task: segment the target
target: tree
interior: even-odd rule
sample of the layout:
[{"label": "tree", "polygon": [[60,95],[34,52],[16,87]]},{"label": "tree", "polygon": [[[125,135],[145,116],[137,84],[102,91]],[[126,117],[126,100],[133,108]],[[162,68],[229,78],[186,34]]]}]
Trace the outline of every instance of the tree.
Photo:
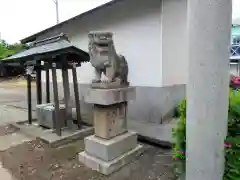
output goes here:
[{"label": "tree", "polygon": [[25,49],[25,45],[18,43],[13,44],[9,44],[4,40],[0,40],[0,59],[3,59],[10,56],[22,51]]}]

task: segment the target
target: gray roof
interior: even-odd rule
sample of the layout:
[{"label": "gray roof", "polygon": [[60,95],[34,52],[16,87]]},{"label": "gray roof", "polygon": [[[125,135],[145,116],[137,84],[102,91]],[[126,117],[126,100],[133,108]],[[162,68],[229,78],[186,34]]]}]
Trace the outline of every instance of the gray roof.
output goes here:
[{"label": "gray roof", "polygon": [[69,42],[64,34],[60,34],[60,35],[49,38],[39,41],[32,43],[32,45],[30,45],[30,48],[24,51],[18,53],[7,58],[3,59],[3,61],[13,60],[30,59],[35,60],[33,59],[39,56],[50,55],[57,55],[70,53],[78,55],[82,57],[81,61],[89,61],[89,57],[88,53],[76,47]]},{"label": "gray roof", "polygon": [[111,1],[102,5],[92,9],[86,12],[80,14],[67,20],[62,22],[58,24],[41,31],[37,33],[25,38],[21,40],[21,43],[25,44],[26,43],[36,40],[36,37],[41,34],[58,27],[60,27],[65,24],[68,24],[69,22],[81,17],[88,15],[94,12],[102,9],[106,7],[111,6],[115,4],[116,4],[117,1],[123,1],[121,0],[111,0]]}]

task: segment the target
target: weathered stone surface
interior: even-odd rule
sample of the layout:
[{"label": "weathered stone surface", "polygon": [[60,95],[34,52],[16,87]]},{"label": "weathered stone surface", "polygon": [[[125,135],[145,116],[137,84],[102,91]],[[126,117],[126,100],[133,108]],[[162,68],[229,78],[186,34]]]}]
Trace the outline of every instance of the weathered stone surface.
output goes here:
[{"label": "weathered stone surface", "polygon": [[[119,84],[124,85],[128,85],[128,65],[126,60],[124,56],[120,55],[118,55],[115,49],[114,43],[113,40],[113,33],[109,32],[98,32],[94,31],[96,32],[91,32],[88,34],[89,40],[89,49],[90,61],[92,65],[95,69],[95,79],[93,79],[93,82],[100,83],[104,83],[106,84],[119,81]],[[105,81],[104,79],[103,81],[101,77],[102,73],[105,74]]]},{"label": "weathered stone surface", "polygon": [[109,139],[123,133],[127,131],[126,114],[126,110],[127,106],[126,103],[121,103],[110,106],[95,106],[94,109],[94,121],[95,135],[102,138],[107,139]]},{"label": "weathered stone surface", "polygon": [[[41,104],[36,106],[36,112],[37,118],[39,125],[49,128],[54,129],[55,127],[54,119],[55,117],[55,109],[52,103],[48,103],[50,104]],[[59,111],[59,117],[58,121],[60,122],[61,127],[65,126],[64,125],[64,121],[66,120],[65,106],[64,104],[60,104]]]},{"label": "weathered stone surface", "polygon": [[110,161],[116,158],[133,149],[137,147],[137,134],[134,132],[128,132],[123,134],[109,140],[105,140],[97,137],[95,135],[85,138],[85,152],[90,155],[96,157],[105,161]]},{"label": "weathered stone surface", "polygon": [[55,130],[49,129],[44,129],[38,126],[39,125],[34,123],[30,125],[23,122],[19,123],[14,124],[14,126],[18,128],[19,128],[21,133],[30,137],[42,139],[41,140],[48,144],[52,147],[56,147],[78,140],[83,139],[88,136],[92,135],[94,131],[93,127],[83,126],[82,127],[80,130],[76,129],[70,129],[66,128],[62,129],[62,136],[58,136],[55,132]]},{"label": "weathered stone surface", "polygon": [[104,83],[99,82],[101,83],[93,83],[91,84],[91,88],[100,89],[115,89],[128,87],[129,84],[121,84],[121,82],[119,81],[114,81],[116,82]]},{"label": "weathered stone surface", "polygon": [[105,175],[108,175],[118,170],[123,166],[127,164],[136,159],[136,157],[140,156],[141,155],[143,151],[143,147],[140,145],[138,145],[138,146],[130,151],[129,151],[121,156],[118,157],[111,161],[104,161],[100,159],[93,156],[89,155],[84,151],[84,152],[79,153],[79,161],[83,163],[85,165],[93,170],[95,170]]},{"label": "weathered stone surface", "polygon": [[87,103],[103,105],[110,105],[123,102],[126,102],[130,100],[135,100],[136,96],[136,91],[134,87],[124,87],[126,88],[108,89],[89,89],[89,90],[85,97],[85,102]]}]

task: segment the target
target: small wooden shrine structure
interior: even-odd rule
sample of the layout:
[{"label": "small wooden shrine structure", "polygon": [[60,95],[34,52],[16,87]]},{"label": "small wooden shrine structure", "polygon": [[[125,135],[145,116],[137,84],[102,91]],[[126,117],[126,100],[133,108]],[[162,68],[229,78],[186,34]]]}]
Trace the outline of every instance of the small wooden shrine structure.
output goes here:
[{"label": "small wooden shrine structure", "polygon": [[76,107],[77,123],[78,128],[81,128],[81,122],[80,106],[78,85],[76,67],[80,67],[82,62],[89,62],[89,54],[71,44],[66,35],[60,33],[60,35],[48,38],[40,41],[36,41],[31,44],[29,49],[4,59],[4,63],[13,64],[17,64],[26,68],[27,82],[27,89],[28,111],[28,123],[32,125],[32,115],[31,76],[32,71],[36,70],[36,82],[37,104],[43,104],[42,93],[42,79],[41,72],[46,70],[46,103],[50,103],[50,75],[49,71],[52,70],[53,97],[54,101],[55,116],[54,121],[55,126],[57,135],[61,136],[62,124],[67,126],[67,122],[59,122],[59,102],[57,75],[56,70],[59,69],[62,71],[62,75],[64,92],[64,98],[65,108],[67,120],[72,119],[71,114],[72,110],[69,103],[70,101],[70,96],[69,77],[68,72],[69,68],[72,72],[74,93]]}]

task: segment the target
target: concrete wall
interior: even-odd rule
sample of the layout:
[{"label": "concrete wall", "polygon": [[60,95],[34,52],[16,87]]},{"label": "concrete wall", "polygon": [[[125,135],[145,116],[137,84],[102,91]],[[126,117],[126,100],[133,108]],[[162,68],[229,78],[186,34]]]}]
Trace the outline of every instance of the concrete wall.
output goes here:
[{"label": "concrete wall", "polygon": [[[128,118],[132,120],[143,121],[155,123],[161,123],[161,121],[167,119],[173,115],[173,108],[185,95],[185,85],[173,85],[175,86],[156,87],[136,86],[136,101],[129,101],[128,112]],[[86,121],[92,123],[91,119],[92,117],[92,105],[84,103],[84,97],[89,89],[89,84],[79,84],[80,97],[81,107],[81,111]],[[62,83],[59,82],[58,86],[59,88],[59,98],[63,100],[63,88]],[[75,107],[75,101],[73,95],[73,86],[74,85],[70,84],[71,98],[72,102],[72,106]],[[45,85],[43,82],[43,94],[45,94]],[[51,88],[51,98],[53,98],[52,92],[52,85]]]},{"label": "concrete wall", "polygon": [[163,86],[167,86],[175,84],[186,84],[187,80],[187,68],[188,64],[187,61],[186,44],[187,22],[187,0],[163,0],[162,3],[162,59],[162,63],[163,69],[162,70]]},{"label": "concrete wall", "polygon": [[[67,24],[46,33],[37,38],[41,39],[63,32],[69,36],[70,41],[78,47],[88,52],[88,42],[87,35],[90,30],[106,30],[114,32],[114,41],[116,46],[116,50],[126,56],[129,66],[129,80],[132,86],[136,87],[137,95],[137,99],[129,103],[129,118],[141,121],[155,122],[159,123],[165,117],[170,114],[176,104],[185,94],[185,86],[176,80],[180,80],[183,69],[175,70],[171,70],[170,65],[173,61],[170,55],[166,53],[171,50],[171,46],[161,47],[170,44],[171,36],[167,32],[170,28],[166,29],[162,27],[162,20],[175,20],[171,15],[173,9],[178,9],[177,5],[174,0],[167,0],[175,2],[169,8],[164,7],[165,19],[162,18],[162,2],[159,0],[153,0],[149,1],[143,0],[122,0],[113,5],[93,13],[87,16],[73,20]],[[88,85],[93,77],[93,69],[90,63],[85,63],[78,70],[78,77],[80,85],[80,98],[84,101],[84,95],[87,91]],[[85,114],[91,114],[91,106],[86,104],[82,101],[82,112]],[[61,79],[61,73],[58,72],[59,87],[62,89]],[[177,55],[180,59],[178,61],[182,61],[183,56],[179,50]],[[170,83],[165,83],[163,88],[163,74],[165,77],[165,81]],[[162,66],[162,58],[166,58],[164,66]],[[60,97],[64,97],[61,89],[60,91]],[[170,72],[163,71],[166,67]],[[162,49],[166,54],[162,55]],[[171,73],[178,73],[172,76]],[[178,60],[174,59],[174,64]],[[185,6],[180,3],[179,6]],[[163,28],[164,34],[161,33]],[[168,25],[166,21],[164,25]],[[170,36],[170,40],[166,36]],[[164,37],[164,42],[161,41]],[[45,79],[44,74],[42,79]],[[70,81],[72,80],[71,76]]]}]

